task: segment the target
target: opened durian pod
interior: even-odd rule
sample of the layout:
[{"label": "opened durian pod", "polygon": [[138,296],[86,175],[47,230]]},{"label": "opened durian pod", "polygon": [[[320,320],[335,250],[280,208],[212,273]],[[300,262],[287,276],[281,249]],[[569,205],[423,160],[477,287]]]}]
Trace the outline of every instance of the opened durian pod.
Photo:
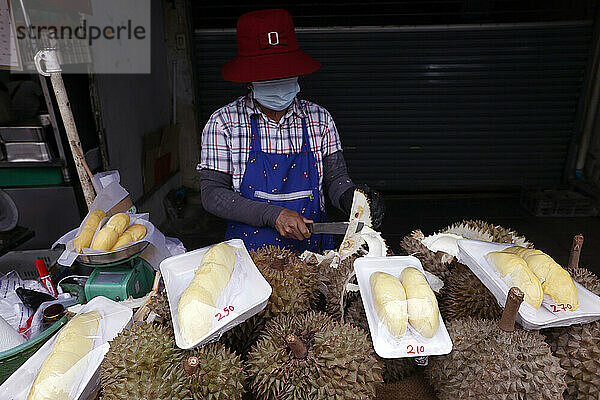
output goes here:
[{"label": "opened durian pod", "polygon": [[411,256],[395,256],[383,258],[360,258],[355,263],[356,274],[371,336],[376,353],[383,358],[422,357],[434,354],[446,354],[452,350],[452,343],[449,337],[440,314],[436,297],[427,280],[419,260]]},{"label": "opened durian pod", "polygon": [[536,331],[526,331],[515,325],[516,315],[525,294],[517,288],[511,288],[501,321],[468,317],[448,322],[448,330],[454,345],[453,351],[447,355],[430,357],[426,373],[440,399],[522,399],[531,398],[547,400],[562,399],[566,388],[565,377],[566,371],[560,366],[559,359],[552,354],[542,335]]},{"label": "opened durian pod", "polygon": [[349,324],[335,321],[323,312],[311,312],[295,315],[281,315],[268,322],[259,340],[253,347],[248,357],[248,374],[252,391],[256,398],[261,400],[298,399],[326,399],[330,400],[375,399],[375,385],[381,382],[381,367],[374,354],[371,343],[364,331]]},{"label": "opened durian pod", "polygon": [[250,255],[261,274],[272,287],[272,293],[264,310],[225,333],[223,339],[225,343],[245,358],[252,345],[256,342],[261,331],[269,319],[282,314],[297,314],[315,308],[319,298],[319,290],[320,276],[315,264],[308,264],[291,251],[274,246],[266,246],[259,250],[250,250]]},{"label": "opened durian pod", "polygon": [[425,270],[434,274],[442,279],[446,279],[450,275],[453,264],[459,254],[458,239],[466,239],[513,244],[525,247],[533,247],[533,244],[513,230],[478,220],[465,220],[453,224],[432,235],[427,236],[419,229],[404,237],[400,244],[402,248],[407,254],[417,257],[421,262]]},{"label": "opened durian pod", "polygon": [[0,386],[0,398],[18,400],[57,400],[87,398],[96,388],[94,377],[98,376],[100,366],[109,346],[108,342],[118,335],[132,321],[132,309],[104,297],[96,297],[83,306],[56,335],[49,340]]},{"label": "opened durian pod", "polygon": [[[321,289],[325,298],[325,311],[337,319],[343,320],[345,298],[349,289],[357,290],[356,284],[352,284],[355,280],[354,261],[361,257],[384,257],[388,255],[388,247],[380,233],[373,230],[369,202],[366,195],[360,189],[355,190],[350,214],[349,225],[338,251],[330,251],[322,255],[309,252],[303,253],[301,257],[320,271],[321,277]],[[358,229],[361,224],[363,229]]]},{"label": "opened durian pod", "polygon": [[271,287],[257,268],[245,247],[241,239],[233,239],[212,246],[200,249],[166,259],[160,265],[171,313],[174,333],[177,346],[183,349],[189,349],[219,339],[223,333],[263,310],[272,291]]},{"label": "opened durian pod", "polygon": [[101,398],[107,400],[156,399],[172,399],[215,400],[222,399],[241,400],[244,392],[243,384],[245,376],[241,358],[220,343],[212,343],[196,350],[182,350],[176,347],[172,330],[158,324],[133,324],[129,329],[124,330],[110,344],[110,348],[102,364],[101,373]]},{"label": "opened durian pod", "polygon": [[505,301],[509,288],[513,286],[519,287],[525,294],[525,301],[520,307],[517,319],[525,329],[541,329],[590,322],[600,319],[600,298],[573,280],[569,272],[540,250],[504,244],[467,240],[458,240],[460,250],[459,257],[491,292],[501,305]]}]

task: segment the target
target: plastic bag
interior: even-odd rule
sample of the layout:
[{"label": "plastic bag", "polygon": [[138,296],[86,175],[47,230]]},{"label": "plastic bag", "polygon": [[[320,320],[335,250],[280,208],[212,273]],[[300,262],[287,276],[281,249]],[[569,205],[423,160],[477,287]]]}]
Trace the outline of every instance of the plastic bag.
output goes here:
[{"label": "plastic bag", "polygon": [[8,350],[21,344],[25,342],[25,339],[7,322],[0,316],[0,352]]},{"label": "plastic bag", "polygon": [[[130,323],[132,316],[132,310],[104,297],[96,297],[83,307],[77,315],[46,343],[0,386],[0,399],[25,400],[37,378],[34,390],[46,392],[58,393],[57,398],[72,400],[81,398],[92,379],[97,373],[104,356],[108,350],[110,341]],[[66,335],[66,331],[84,313],[87,320],[82,322],[81,327],[75,335]],[[54,375],[41,374],[43,363],[45,368],[54,371]],[[60,358],[61,351],[57,351],[64,346],[66,350],[64,358]],[[98,314],[100,318],[96,327],[93,320]],[[65,358],[76,349],[79,354]],[[58,349],[54,347],[61,345]],[[47,358],[52,354],[52,358]]]},{"label": "plastic bag", "polygon": [[34,280],[22,280],[16,271],[12,271],[7,274],[0,277],[0,316],[5,320],[15,329],[22,333],[26,333],[29,329],[34,311],[23,304],[16,292],[16,288],[20,287],[43,293],[49,294],[45,286],[38,281]]}]

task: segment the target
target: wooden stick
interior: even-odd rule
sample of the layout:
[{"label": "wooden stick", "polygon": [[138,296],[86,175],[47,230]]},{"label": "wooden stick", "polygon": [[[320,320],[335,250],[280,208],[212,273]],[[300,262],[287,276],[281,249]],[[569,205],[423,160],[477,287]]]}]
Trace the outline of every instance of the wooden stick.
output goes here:
[{"label": "wooden stick", "polygon": [[500,321],[499,321],[498,325],[500,329],[506,332],[513,332],[515,329],[515,323],[518,311],[521,304],[524,298],[524,292],[517,287],[512,287],[509,291],[505,306],[505,308]]},{"label": "wooden stick", "polygon": [[81,159],[81,161],[86,172],[90,180],[91,181],[92,181],[93,175],[86,161],[84,156],[81,151],[79,147],[75,141],[71,141],[71,144],[73,149]]},{"label": "wooden stick", "polygon": [[568,268],[570,269],[574,268],[578,268],[579,264],[580,255],[584,239],[583,235],[579,234],[574,236],[570,252],[570,255],[568,263]]}]

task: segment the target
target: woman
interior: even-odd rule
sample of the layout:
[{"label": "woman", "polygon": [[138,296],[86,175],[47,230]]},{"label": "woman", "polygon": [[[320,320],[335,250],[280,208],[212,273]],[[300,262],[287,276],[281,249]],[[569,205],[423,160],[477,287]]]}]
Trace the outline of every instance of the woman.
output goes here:
[{"label": "woman", "polygon": [[[202,201],[206,210],[229,221],[226,239],[241,238],[250,250],[269,245],[283,246],[301,251],[308,250],[317,252],[333,248],[333,241],[330,235],[311,235],[305,224],[326,221],[324,191],[328,194],[334,206],[348,213],[356,186],[348,176],[337,130],[330,114],[322,107],[295,97],[299,91],[298,76],[312,73],[320,67],[319,63],[300,49],[297,42],[291,15],[283,9],[257,11],[245,14],[239,18],[237,28],[238,56],[223,66],[222,75],[225,80],[247,84],[250,92],[213,113],[203,131],[200,170]],[[383,204],[376,192],[364,188],[371,197],[373,218],[377,225],[383,217]]]}]

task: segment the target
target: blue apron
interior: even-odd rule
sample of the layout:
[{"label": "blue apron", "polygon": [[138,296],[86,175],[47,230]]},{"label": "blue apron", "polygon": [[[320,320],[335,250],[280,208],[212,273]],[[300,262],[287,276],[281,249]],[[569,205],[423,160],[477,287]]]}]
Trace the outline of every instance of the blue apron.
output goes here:
[{"label": "blue apron", "polygon": [[[299,153],[283,154],[264,153],[261,149],[261,142],[257,119],[254,114],[251,118],[251,136],[250,151],[240,189],[241,195],[248,199],[277,205],[297,212],[306,218],[318,222],[326,222],[326,216],[320,205],[319,180],[316,161],[310,147],[309,136],[305,118],[302,119],[302,146]],[[259,249],[266,245],[274,245],[287,248],[301,252],[308,250],[315,252],[321,252],[327,249],[333,249],[334,244],[332,235],[313,234],[309,239],[301,240],[283,238],[274,228],[266,227],[256,227],[234,221],[228,221],[228,228],[225,239],[241,238],[248,249]]]}]

